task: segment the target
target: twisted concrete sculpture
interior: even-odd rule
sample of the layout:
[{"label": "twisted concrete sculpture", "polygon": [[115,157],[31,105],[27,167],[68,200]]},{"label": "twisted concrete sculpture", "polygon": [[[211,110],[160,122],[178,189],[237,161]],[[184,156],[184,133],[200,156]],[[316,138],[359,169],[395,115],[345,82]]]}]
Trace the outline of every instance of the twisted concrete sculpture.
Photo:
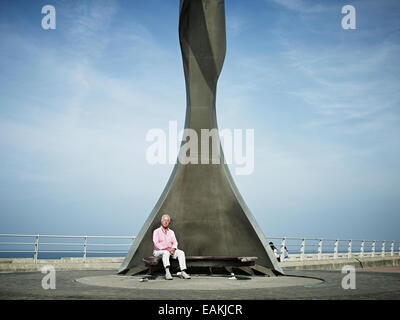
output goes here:
[{"label": "twisted concrete sculpture", "polygon": [[[283,273],[264,235],[241,196],[224,161],[223,153],[219,152],[220,164],[183,164],[178,161],[162,194],[138,235],[120,268],[119,273],[128,274],[135,274],[145,269],[142,259],[151,254],[153,249],[152,236],[153,230],[159,227],[162,214],[166,213],[171,216],[171,227],[177,236],[180,249],[184,250],[187,256],[253,256],[258,258],[257,265],[251,268],[265,274],[276,275]],[[193,129],[201,136],[200,129],[217,129],[216,108],[216,91],[217,83],[223,64],[226,50],[225,11],[224,0],[180,0],[179,34],[186,84],[187,103],[185,127]],[[217,155],[209,153],[210,160]],[[200,150],[199,154],[192,156],[202,156]]]}]

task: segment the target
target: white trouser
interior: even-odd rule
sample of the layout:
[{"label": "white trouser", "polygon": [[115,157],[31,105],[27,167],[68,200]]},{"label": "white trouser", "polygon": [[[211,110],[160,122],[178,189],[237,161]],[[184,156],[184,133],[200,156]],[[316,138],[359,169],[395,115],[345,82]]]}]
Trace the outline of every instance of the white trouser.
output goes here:
[{"label": "white trouser", "polygon": [[[155,257],[162,256],[163,263],[164,267],[165,268],[170,266],[170,260],[169,262],[170,256],[171,256],[169,251],[167,250],[154,250],[153,254]],[[176,249],[172,258],[177,259],[178,259],[180,268],[181,270],[185,270],[186,268],[185,254],[183,250]]]}]

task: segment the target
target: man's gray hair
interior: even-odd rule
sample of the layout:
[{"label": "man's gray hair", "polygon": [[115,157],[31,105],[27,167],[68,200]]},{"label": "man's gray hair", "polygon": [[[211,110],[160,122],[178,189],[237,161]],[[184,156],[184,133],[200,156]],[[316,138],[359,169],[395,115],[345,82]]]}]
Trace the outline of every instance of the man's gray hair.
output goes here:
[{"label": "man's gray hair", "polygon": [[161,218],[161,222],[162,221],[164,217],[168,217],[169,220],[171,220],[170,216],[167,214],[163,214]]}]

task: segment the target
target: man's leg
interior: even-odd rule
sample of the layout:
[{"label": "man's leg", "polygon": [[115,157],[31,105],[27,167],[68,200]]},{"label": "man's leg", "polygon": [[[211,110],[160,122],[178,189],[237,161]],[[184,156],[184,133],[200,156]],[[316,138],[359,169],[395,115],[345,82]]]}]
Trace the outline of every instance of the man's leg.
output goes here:
[{"label": "man's leg", "polygon": [[185,255],[184,251],[180,250],[181,249],[176,249],[173,256],[174,259],[178,259],[180,268],[181,271],[186,270],[186,262]]},{"label": "man's leg", "polygon": [[170,260],[169,262],[170,252],[167,250],[158,250],[153,252],[155,257],[162,256],[162,259],[166,274],[166,276],[165,276],[167,280],[172,280],[172,276],[171,276],[169,268],[170,266]]},{"label": "man's leg", "polygon": [[169,260],[170,254],[168,250],[158,250],[153,252],[155,257],[162,256],[162,260],[163,262],[164,268],[169,268],[170,264],[170,262]]},{"label": "man's leg", "polygon": [[190,279],[190,277],[186,272],[186,262],[185,255],[184,251],[177,249],[176,249],[174,253],[173,258],[178,259],[181,271],[181,277],[185,279]]}]

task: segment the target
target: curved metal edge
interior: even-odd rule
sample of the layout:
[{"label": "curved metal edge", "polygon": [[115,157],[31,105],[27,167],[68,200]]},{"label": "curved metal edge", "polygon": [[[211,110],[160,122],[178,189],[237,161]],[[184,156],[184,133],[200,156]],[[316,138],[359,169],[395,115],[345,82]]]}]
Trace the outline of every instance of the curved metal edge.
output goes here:
[{"label": "curved metal edge", "polygon": [[[130,266],[129,265],[146,233],[165,200],[170,190],[170,186],[171,186],[176,176],[176,174],[180,165],[179,161],[177,161],[172,172],[160,197],[141,229],[119,269],[118,274],[120,274],[128,271]],[[179,17],[179,28],[178,26],[179,34],[179,39],[181,44],[181,29],[182,15],[187,7],[190,0],[180,0]],[[190,117],[190,110],[186,107],[185,128],[187,128]],[[181,141],[181,148],[184,143],[184,141]],[[188,105],[188,99],[187,102]]]},{"label": "curved metal edge", "polygon": [[178,161],[175,165],[173,170],[159,199],[148,217],[145,222],[136,238],[133,243],[127,255],[121,265],[119,269],[118,274],[123,273],[129,269],[129,265],[138,248],[155,217],[159,211],[169,192],[171,188],[170,188],[176,176],[176,172],[177,172],[180,165]]}]

